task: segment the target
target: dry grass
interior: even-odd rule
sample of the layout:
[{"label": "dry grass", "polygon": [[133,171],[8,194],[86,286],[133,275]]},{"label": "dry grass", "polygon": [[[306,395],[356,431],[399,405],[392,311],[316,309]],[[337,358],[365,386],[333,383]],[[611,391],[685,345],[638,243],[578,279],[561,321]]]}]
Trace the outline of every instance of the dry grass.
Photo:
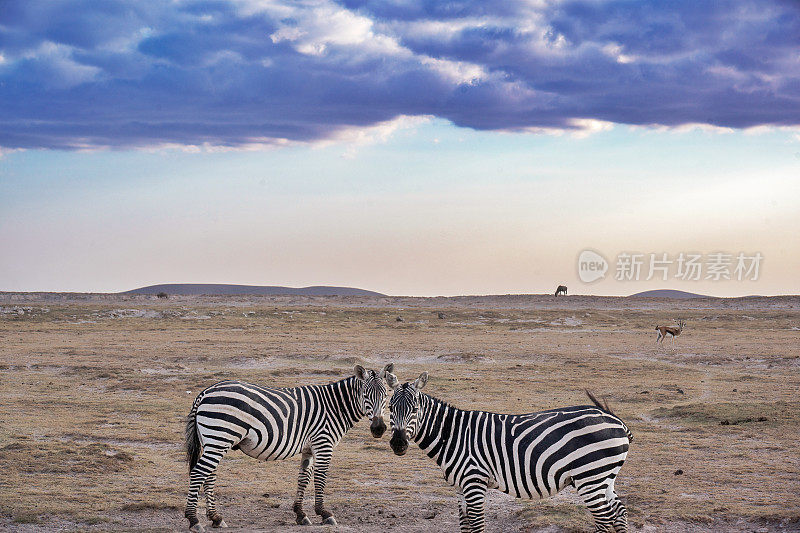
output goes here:
[{"label": "dry grass", "polygon": [[[524,297],[453,299],[257,298],[192,298],[163,300],[115,297],[60,300],[41,295],[22,302],[0,294],[0,466],[1,470],[0,529],[174,530],[185,527],[182,512],[187,480],[181,445],[183,419],[198,391],[218,380],[234,378],[278,386],[327,382],[350,373],[355,362],[376,367],[393,360],[403,381],[429,370],[429,392],[459,405],[506,412],[532,411],[585,402],[585,387],[607,398],[636,436],[617,486],[637,530],[730,530],[795,528],[800,514],[800,458],[796,443],[800,419],[798,337],[800,298],[684,302],[577,297]],[[328,502],[343,525],[365,531],[400,529],[437,531],[456,530],[455,496],[436,466],[415,449],[402,459],[391,454],[386,439],[374,441],[363,423],[349,434],[336,452],[330,475]],[[220,506],[230,525],[272,530],[293,525],[292,504],[298,461],[262,464],[233,451],[219,467]],[[572,493],[544,502],[525,502],[493,495],[488,506],[489,530],[589,531],[590,519]],[[689,325],[674,346],[656,347],[654,326],[681,316]]]}]

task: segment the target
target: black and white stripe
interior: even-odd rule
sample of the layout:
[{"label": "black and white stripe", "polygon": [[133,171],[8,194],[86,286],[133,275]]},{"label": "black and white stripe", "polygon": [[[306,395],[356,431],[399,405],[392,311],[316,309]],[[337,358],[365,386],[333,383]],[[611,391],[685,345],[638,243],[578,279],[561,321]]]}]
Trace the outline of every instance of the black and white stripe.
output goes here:
[{"label": "black and white stripe", "polygon": [[615,479],[626,458],[632,436],[627,426],[605,406],[589,395],[595,405],[570,407],[528,414],[512,415],[459,409],[420,391],[428,380],[424,372],[415,382],[400,385],[392,374],[386,378],[395,391],[390,401],[390,417],[393,434],[390,444],[397,455],[405,455],[410,439],[441,466],[446,481],[458,488],[460,499],[459,513],[462,532],[483,532],[485,525],[484,509],[487,489],[497,489],[517,497],[540,498],[552,496],[568,486],[574,486],[593,515],[597,531],[627,532],[627,511],[614,490]]},{"label": "black and white stripe", "polygon": [[380,372],[365,369],[356,364],[354,376],[326,385],[313,385],[290,388],[268,388],[237,381],[223,381],[208,388],[198,395],[187,419],[186,446],[190,472],[190,485],[185,513],[193,531],[204,531],[196,515],[200,488],[206,493],[207,516],[214,527],[227,527],[216,509],[214,490],[217,465],[229,450],[237,449],[261,461],[284,459],[300,453],[302,457],[294,509],[298,525],[311,523],[303,509],[304,491],[313,475],[315,486],[315,512],[328,524],[336,524],[334,517],[324,506],[324,487],[333,449],[352,426],[366,416],[370,417],[372,436],[381,437],[386,428],[383,418],[387,392],[383,377],[394,368],[390,363]]}]

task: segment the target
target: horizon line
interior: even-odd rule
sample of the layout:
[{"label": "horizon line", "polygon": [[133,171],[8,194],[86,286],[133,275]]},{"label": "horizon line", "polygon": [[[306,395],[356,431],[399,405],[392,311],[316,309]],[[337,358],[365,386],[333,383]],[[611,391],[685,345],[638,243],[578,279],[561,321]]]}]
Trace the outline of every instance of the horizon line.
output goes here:
[{"label": "horizon line", "polygon": [[[499,293],[440,295],[387,294],[358,287],[323,285],[311,285],[299,287],[295,287],[276,285],[258,285],[219,283],[215,284],[187,284],[161,284],[149,285],[128,290],[112,292],[108,291],[8,290],[0,290],[0,295],[27,294],[95,295],[118,296],[154,296],[147,294],[130,294],[140,289],[162,285],[215,285],[257,287],[277,287],[289,289],[302,289],[323,287],[355,289],[376,293],[372,295],[367,294],[357,295],[295,295],[243,293],[237,294],[205,293],[201,294],[191,294],[173,293],[168,296],[255,296],[259,297],[282,296],[306,296],[338,298],[343,297],[429,298],[500,297],[546,296],[555,297],[551,292],[541,293]],[[579,297],[624,298],[636,297],[647,298],[661,298],[681,300],[692,299],[728,299],[761,298],[800,297],[800,294],[787,293],[783,294],[751,294],[731,296],[718,296],[694,293],[678,289],[650,289],[626,295],[599,294],[593,293],[575,293],[560,297]],[[644,293],[658,291],[672,291],[693,295],[689,297],[649,296],[637,296]]]}]

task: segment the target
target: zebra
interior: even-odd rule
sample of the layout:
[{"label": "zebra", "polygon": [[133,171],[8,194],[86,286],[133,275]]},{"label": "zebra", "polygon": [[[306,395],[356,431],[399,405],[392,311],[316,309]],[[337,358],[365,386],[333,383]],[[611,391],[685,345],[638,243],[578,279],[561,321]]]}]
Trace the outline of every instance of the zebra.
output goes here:
[{"label": "zebra", "polygon": [[187,418],[185,442],[190,474],[190,484],[185,512],[191,531],[202,532],[206,529],[200,524],[196,514],[200,488],[204,490],[206,498],[206,513],[213,527],[228,527],[216,509],[215,493],[216,469],[223,456],[231,449],[238,449],[250,456],[262,460],[276,460],[302,454],[297,490],[293,508],[298,525],[312,524],[303,509],[305,490],[313,474],[315,489],[315,512],[322,517],[322,524],[337,525],[334,515],[324,507],[324,487],[333,449],[352,426],[366,415],[371,419],[370,431],[375,438],[380,438],[386,429],[383,414],[386,404],[385,376],[393,371],[393,364],[388,364],[380,373],[355,364],[354,375],[327,385],[312,385],[289,388],[268,388],[237,381],[221,381],[202,391],[197,397]]},{"label": "zebra", "polygon": [[485,525],[484,509],[487,489],[496,489],[518,497],[541,498],[552,496],[569,485],[574,486],[593,516],[597,532],[627,532],[627,511],[614,490],[614,481],[626,457],[633,436],[624,423],[587,391],[594,405],[570,407],[528,414],[513,415],[459,409],[421,391],[429,379],[424,371],[415,382],[400,384],[393,374],[387,375],[387,382],[394,392],[390,401],[391,448],[396,455],[405,455],[411,439],[441,467],[448,483],[457,487],[460,500],[459,515],[461,532],[483,533]]}]

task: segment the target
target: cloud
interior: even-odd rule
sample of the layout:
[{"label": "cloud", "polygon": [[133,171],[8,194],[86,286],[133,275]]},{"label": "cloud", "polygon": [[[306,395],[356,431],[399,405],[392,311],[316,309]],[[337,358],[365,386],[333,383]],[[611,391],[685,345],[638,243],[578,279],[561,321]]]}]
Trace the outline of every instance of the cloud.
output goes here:
[{"label": "cloud", "polygon": [[349,159],[355,157],[359,149],[363,147],[387,142],[397,130],[410,129],[429,121],[432,117],[426,116],[408,116],[402,115],[391,120],[373,125],[368,127],[364,127],[340,130],[333,139],[319,142],[314,144],[324,146],[330,143],[342,144],[347,147],[341,156]]},{"label": "cloud", "polygon": [[413,117],[441,117],[459,126],[483,130],[545,132],[564,130],[579,136],[620,124],[648,127],[746,129],[800,125],[800,6],[790,1],[728,0],[714,3],[608,0],[469,1],[431,2],[424,0],[223,0],[164,2],[154,0],[54,1],[36,5],[18,0],[0,4],[0,147],[61,149],[183,147],[248,149],[351,138],[362,128],[366,140]]}]

